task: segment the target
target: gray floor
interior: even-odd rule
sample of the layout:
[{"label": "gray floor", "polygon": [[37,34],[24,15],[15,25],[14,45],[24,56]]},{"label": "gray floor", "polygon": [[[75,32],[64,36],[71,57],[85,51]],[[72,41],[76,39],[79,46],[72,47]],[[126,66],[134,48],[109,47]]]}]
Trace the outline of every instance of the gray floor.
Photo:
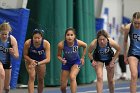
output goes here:
[{"label": "gray floor", "polygon": [[[115,93],[129,93],[129,88],[130,90],[129,85],[129,80],[125,81],[119,80],[120,81],[116,81],[115,84]],[[78,93],[96,93],[96,88],[95,83],[91,83],[93,84],[86,84],[78,85],[77,92]],[[59,87],[59,86],[55,87],[46,87],[44,88],[44,92],[42,93],[61,93]],[[9,93],[28,93],[27,88],[28,87],[23,87],[25,88],[21,88],[11,89],[11,92]],[[104,86],[103,93],[109,93],[107,86],[107,82],[104,82]],[[138,80],[137,92],[140,93],[140,83]],[[70,89],[68,85],[67,92],[68,93],[70,93]],[[35,93],[37,93],[37,88],[35,88]]]}]

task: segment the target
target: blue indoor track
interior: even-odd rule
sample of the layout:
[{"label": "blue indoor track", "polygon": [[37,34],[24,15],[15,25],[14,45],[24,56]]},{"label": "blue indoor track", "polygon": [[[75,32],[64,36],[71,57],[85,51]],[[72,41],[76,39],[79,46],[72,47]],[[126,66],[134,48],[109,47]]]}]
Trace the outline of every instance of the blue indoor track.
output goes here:
[{"label": "blue indoor track", "polygon": [[[125,81],[119,80],[120,81],[116,81],[115,84],[115,93],[130,93],[130,89],[129,85],[130,81],[129,80]],[[96,88],[95,83],[91,83],[93,84],[86,84],[78,85],[77,93],[96,93]],[[61,93],[59,87],[59,86],[55,87],[46,87],[44,88],[44,92],[42,93]],[[28,93],[27,88],[27,87],[23,88],[20,88],[12,89],[10,93]],[[104,84],[103,93],[109,93],[109,91],[107,87],[107,82],[104,82]],[[137,88],[137,93],[140,93],[140,82],[138,79]],[[72,93],[70,92],[70,88],[68,85],[67,92],[68,93]],[[35,93],[37,93],[37,88],[35,88]]]}]

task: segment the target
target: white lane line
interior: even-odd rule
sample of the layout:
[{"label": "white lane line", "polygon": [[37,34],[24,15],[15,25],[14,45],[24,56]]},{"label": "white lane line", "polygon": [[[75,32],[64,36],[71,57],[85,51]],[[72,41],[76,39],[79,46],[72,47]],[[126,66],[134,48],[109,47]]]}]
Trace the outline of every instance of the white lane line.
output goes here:
[{"label": "white lane line", "polygon": [[[128,89],[130,89],[130,87],[123,87],[119,88],[115,88],[115,90]],[[98,92],[95,90],[94,91],[90,91],[80,92],[76,92],[79,93],[89,93]],[[104,93],[106,91],[109,91],[109,89],[103,89]],[[137,86],[137,88],[140,88],[140,86]],[[124,91],[123,93],[125,93]]]}]

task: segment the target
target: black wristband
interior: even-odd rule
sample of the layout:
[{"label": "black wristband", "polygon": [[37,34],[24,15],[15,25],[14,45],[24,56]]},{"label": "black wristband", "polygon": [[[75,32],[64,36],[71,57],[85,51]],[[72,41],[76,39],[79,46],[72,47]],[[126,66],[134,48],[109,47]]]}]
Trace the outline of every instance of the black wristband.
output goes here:
[{"label": "black wristband", "polygon": [[92,63],[93,61],[93,59],[89,61]]}]

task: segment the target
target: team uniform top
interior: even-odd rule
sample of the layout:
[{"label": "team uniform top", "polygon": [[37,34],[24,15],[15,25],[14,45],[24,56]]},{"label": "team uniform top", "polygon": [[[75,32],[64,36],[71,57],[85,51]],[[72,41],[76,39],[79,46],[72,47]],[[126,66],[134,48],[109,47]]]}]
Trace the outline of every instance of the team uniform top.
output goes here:
[{"label": "team uniform top", "polygon": [[130,39],[130,43],[129,52],[128,51],[129,54],[127,55],[138,55],[139,57],[140,53],[140,29],[135,29],[133,25],[131,23],[129,35]]},{"label": "team uniform top", "polygon": [[76,60],[80,60],[80,58],[78,50],[78,43],[76,39],[74,41],[74,45],[72,46],[68,46],[68,45],[65,39],[64,43],[64,47],[63,49],[64,55],[63,56],[67,61],[69,64],[73,64]]},{"label": "team uniform top", "polygon": [[99,61],[104,61],[111,60],[114,55],[114,53],[110,46],[109,41],[109,39],[105,47],[103,47],[103,48],[99,46],[98,42],[97,40],[97,45],[95,50],[93,54],[93,56],[94,60]]},{"label": "team uniform top", "polygon": [[[7,64],[7,63],[9,64],[10,63],[10,53],[9,53],[9,48],[11,47],[10,35],[8,38],[6,42],[3,42],[0,40],[0,60],[2,62],[2,64]],[[8,62],[9,62],[9,63]]]},{"label": "team uniform top", "polygon": [[43,41],[42,39],[40,47],[36,48],[35,48],[33,44],[33,40],[31,38],[31,42],[28,52],[28,56],[32,59],[36,60],[37,61],[41,61],[45,59],[46,57],[45,48],[44,50]]}]

